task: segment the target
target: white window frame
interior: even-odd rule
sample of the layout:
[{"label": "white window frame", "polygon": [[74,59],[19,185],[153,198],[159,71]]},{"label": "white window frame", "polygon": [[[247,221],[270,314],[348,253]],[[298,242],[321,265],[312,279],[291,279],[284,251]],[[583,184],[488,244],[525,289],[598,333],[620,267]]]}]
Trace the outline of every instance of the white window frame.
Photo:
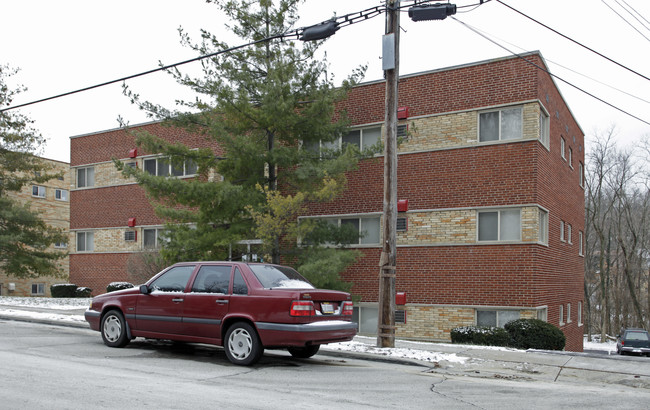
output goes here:
[{"label": "white window frame", "polygon": [[[95,180],[94,175],[95,173],[94,166],[89,167],[85,167],[77,168],[75,173],[76,177],[76,184],[77,188],[87,188],[95,186]],[[83,184],[80,183],[80,174],[84,174],[84,180]]]},{"label": "white window frame", "polygon": [[547,211],[540,208],[538,213],[539,217],[538,228],[539,229],[538,236],[538,241],[543,244],[548,245],[549,233],[549,215]]},{"label": "white window frame", "polygon": [[[493,209],[477,210],[477,228],[476,230],[477,236],[476,238],[477,242],[520,242],[522,239],[522,233],[521,208],[504,208],[502,209]],[[502,212],[506,212],[508,211],[518,211],[519,215],[519,234],[517,239],[502,239]],[[480,239],[481,235],[480,228],[480,222],[481,214],[486,214],[489,213],[497,213],[497,239]]]},{"label": "white window frame", "polygon": [[582,318],[582,301],[579,301],[578,304],[578,309],[577,313],[578,319],[578,326],[582,326],[583,325]]},{"label": "white window frame", "polygon": [[[143,159],[143,170],[151,175],[160,176],[171,177],[175,177],[179,178],[197,176],[198,168],[195,163],[196,172],[192,173],[189,173],[188,168],[188,160],[183,161],[183,167],[182,174],[176,175],[172,172],[174,171],[171,161],[167,157],[161,156],[156,156]],[[160,160],[164,160],[168,161],[167,166],[167,175],[159,175],[159,169],[164,165],[159,163]],[[156,173],[154,174],[147,170],[147,163],[151,161],[155,161],[155,167]]]},{"label": "white window frame", "polygon": [[572,323],[571,314],[571,303],[567,303],[566,315],[566,319],[567,323]]},{"label": "white window frame", "polygon": [[[143,228],[142,233],[142,247],[145,249],[160,249],[163,243],[168,241],[161,237],[165,230],[163,227],[146,227],[148,228]],[[146,246],[146,231],[155,231],[154,236],[154,246]]]},{"label": "white window frame", "polygon": [[566,223],[567,229],[567,242],[570,244],[572,244],[572,228],[571,224]]},{"label": "white window frame", "polygon": [[566,146],[566,141],[564,137],[561,137],[560,144],[560,148],[561,158],[565,160],[566,160],[566,152],[565,154]]},{"label": "white window frame", "polygon": [[46,186],[34,185],[32,187],[32,196],[38,198],[46,198]]},{"label": "white window frame", "polygon": [[[343,148],[343,139],[351,133],[356,132],[360,132],[359,139],[359,144],[357,147],[361,150],[367,149],[374,145],[378,142],[382,143],[382,125],[375,125],[373,126],[356,127],[349,130],[348,134],[339,136],[338,138],[330,142],[319,141],[317,146],[319,154],[325,149],[335,149],[339,150]],[[373,143],[369,143],[364,140],[364,133],[371,131],[369,130],[379,131],[379,138]],[[314,144],[313,148],[309,147],[308,149],[312,149],[316,152],[316,144]]]},{"label": "white window frame", "polygon": [[568,161],[569,167],[573,169],[572,160],[573,162],[573,154],[572,147],[568,147]]},{"label": "white window frame", "polygon": [[475,324],[478,326],[484,326],[486,325],[479,324],[478,320],[479,312],[495,312],[495,317],[496,327],[502,327],[507,323],[512,320],[518,320],[516,319],[512,319],[507,322],[503,323],[503,321],[498,317],[503,314],[510,314],[514,312],[518,314],[518,318],[521,318],[521,312],[517,310],[499,309],[475,309]]},{"label": "white window frame", "polygon": [[560,326],[565,325],[564,318],[564,305],[560,304],[562,305],[559,305],[559,324]]},{"label": "white window frame", "polygon": [[59,188],[55,189],[55,200],[66,202],[68,201],[68,190],[62,189],[57,189]]},{"label": "white window frame", "polygon": [[[507,141],[517,141],[523,139],[524,135],[523,128],[523,106],[509,106],[507,107],[502,107],[498,109],[486,110],[478,113],[478,117],[477,138],[478,142],[483,143],[491,143]],[[481,119],[483,115],[490,114],[496,112],[499,114],[498,117],[498,134],[496,139],[484,140],[481,139]],[[515,110],[516,108],[519,112],[519,118],[520,126],[518,132],[518,136],[505,138],[504,137],[502,127],[503,129],[503,112],[509,110]]]},{"label": "white window frame", "polygon": [[581,231],[579,231],[579,253],[578,251],[579,256],[584,256],[584,245],[583,232]]},{"label": "white window frame", "polygon": [[67,242],[57,242],[55,243],[54,244],[54,248],[59,249],[66,249],[68,245]]},{"label": "white window frame", "polygon": [[45,295],[45,283],[32,283],[31,286],[31,295]]},{"label": "white window frame", "polygon": [[[77,231],[75,237],[76,235],[76,252],[94,252],[94,231]],[[83,249],[80,249],[80,245],[81,241],[80,240],[83,236]]]},{"label": "white window frame", "polygon": [[565,242],[565,223],[562,219],[560,222],[560,240],[561,242]]},{"label": "white window frame", "polygon": [[584,165],[580,160],[579,165],[579,186],[584,189]]},{"label": "white window frame", "polygon": [[540,140],[543,145],[548,149],[550,145],[550,118],[548,114],[544,110],[540,108]]}]

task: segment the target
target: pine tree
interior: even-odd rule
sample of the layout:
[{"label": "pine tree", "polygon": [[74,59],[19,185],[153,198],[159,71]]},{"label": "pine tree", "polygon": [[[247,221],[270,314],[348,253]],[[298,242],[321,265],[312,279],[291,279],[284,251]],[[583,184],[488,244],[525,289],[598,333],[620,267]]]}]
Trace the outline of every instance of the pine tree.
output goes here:
[{"label": "pine tree", "polygon": [[[345,98],[349,87],[362,77],[365,68],[358,69],[338,87],[334,86],[325,61],[314,57],[320,43],[299,43],[283,40],[260,41],[291,30],[297,19],[299,0],[270,1],[214,0],[215,6],[233,22],[227,27],[245,43],[250,41],[253,45],[218,55],[202,62],[203,75],[194,79],[176,70],[172,72],[179,83],[189,87],[201,96],[194,101],[179,101],[180,109],[170,110],[142,100],[128,88],[124,90],[131,100],[154,117],[212,138],[224,153],[218,157],[209,149],[193,150],[180,144],[170,144],[153,135],[139,134],[136,141],[146,152],[163,154],[177,168],[189,163],[198,168],[199,177],[189,181],[157,177],[116,162],[127,176],[135,176],[155,203],[157,214],[169,222],[168,241],[160,253],[169,261],[193,259],[225,259],[232,244],[243,239],[263,239],[263,253],[270,255],[272,262],[291,261],[301,264],[305,252],[324,261],[330,268],[328,283],[337,283],[338,272],[355,259],[350,251],[336,252],[317,250],[322,243],[341,244],[319,227],[317,221],[298,223],[298,216],[311,203],[331,200],[345,189],[347,172],[355,167],[361,153],[353,146],[325,149],[345,131],[347,124],[344,113],[335,113],[335,104]],[[200,43],[196,44],[181,30],[182,42],[203,56],[233,47],[206,31],[202,31]],[[302,246],[298,246],[299,237],[311,239]],[[332,277],[331,267],[338,269]]]},{"label": "pine tree", "polygon": [[[23,115],[10,111],[2,111],[0,116],[0,269],[4,274],[21,278],[44,276],[57,276],[62,274],[55,263],[66,255],[62,252],[53,251],[48,248],[54,243],[67,241],[63,232],[45,224],[38,214],[30,209],[29,204],[20,204],[9,196],[9,192],[18,192],[26,185],[34,183],[43,183],[59,175],[51,173],[50,167],[34,154],[44,144],[44,139],[32,126],[33,121]],[[8,108],[16,95],[25,88],[12,89],[5,81],[18,71],[2,64],[0,68],[0,108]]]}]

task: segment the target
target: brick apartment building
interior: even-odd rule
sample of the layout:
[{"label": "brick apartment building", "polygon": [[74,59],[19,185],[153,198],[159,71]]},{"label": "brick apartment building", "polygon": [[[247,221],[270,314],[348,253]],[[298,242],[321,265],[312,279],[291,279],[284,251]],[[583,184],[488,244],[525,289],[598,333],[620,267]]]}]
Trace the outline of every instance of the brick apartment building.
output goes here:
[{"label": "brick apartment building", "polygon": [[[584,196],[583,186],[584,136],[549,74],[519,58],[509,57],[403,76],[400,81],[399,100],[403,138],[398,153],[398,199],[404,201],[399,217],[396,291],[402,295],[398,304],[397,336],[415,339],[448,341],[451,328],[465,325],[499,325],[516,318],[540,318],[560,327],[567,337],[567,350],[582,351],[582,335]],[[142,190],[134,182],[122,179],[110,161],[111,157],[127,159],[142,167],[154,166],[155,157],[138,156],[133,137],[120,130],[114,130],[71,138],[71,166],[76,177],[76,188],[71,191],[71,237],[70,274],[72,282],[101,292],[110,281],[127,279],[125,267],[131,254],[153,245],[163,222],[156,218]],[[364,234],[358,244],[349,245],[362,251],[363,256],[342,275],[354,284],[352,292],[362,297],[354,312],[362,333],[376,333],[377,303],[383,188],[383,156],[362,161],[356,171],[349,173],[349,189],[335,202],[313,206],[302,218],[326,218],[332,222],[350,224]],[[354,125],[351,133],[341,138],[339,143],[353,143],[363,147],[373,145],[383,136],[384,81],[375,81],[356,86],[340,108],[346,110]],[[155,123],[141,126],[169,140],[196,147],[208,146],[211,142]],[[540,53],[532,52],[523,57],[541,67],[547,67]]]},{"label": "brick apartment building", "polygon": [[[40,159],[53,167],[52,173],[63,172],[63,177],[51,180],[44,184],[25,185],[19,192],[7,192],[8,196],[17,200],[22,203],[29,203],[32,210],[38,212],[44,222],[51,226],[68,232],[70,209],[69,195],[70,183],[69,172],[70,168],[68,163],[42,158]],[[69,258],[65,257],[57,262],[64,278],[45,277],[21,279],[3,274],[0,268],[0,296],[51,296],[50,285],[58,283],[66,283],[69,271]],[[57,243],[53,246],[53,250],[68,251],[68,243]]]}]

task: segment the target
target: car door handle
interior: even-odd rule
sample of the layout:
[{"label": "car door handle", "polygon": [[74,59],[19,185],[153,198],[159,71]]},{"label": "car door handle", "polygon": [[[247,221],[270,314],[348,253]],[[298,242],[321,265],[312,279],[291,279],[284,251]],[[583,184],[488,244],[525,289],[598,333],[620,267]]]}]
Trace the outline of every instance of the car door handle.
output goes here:
[{"label": "car door handle", "polygon": [[180,303],[184,301],[184,299],[182,298],[176,298],[172,299],[172,302],[176,303]]},{"label": "car door handle", "polygon": [[229,301],[227,300],[220,299],[216,300],[216,303],[219,304],[224,305],[229,303]]}]

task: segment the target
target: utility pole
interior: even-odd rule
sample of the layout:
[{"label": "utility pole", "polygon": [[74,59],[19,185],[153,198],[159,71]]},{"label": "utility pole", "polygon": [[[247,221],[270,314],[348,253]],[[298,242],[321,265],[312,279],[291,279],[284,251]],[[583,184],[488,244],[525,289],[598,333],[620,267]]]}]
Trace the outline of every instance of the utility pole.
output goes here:
[{"label": "utility pole", "polygon": [[380,270],[379,275],[378,347],[395,347],[395,296],[396,262],[397,186],[397,122],[399,67],[399,0],[386,0],[386,29],[383,38],[383,51],[382,62],[386,83],[385,110],[384,172],[383,227],[383,244],[379,264]]}]

